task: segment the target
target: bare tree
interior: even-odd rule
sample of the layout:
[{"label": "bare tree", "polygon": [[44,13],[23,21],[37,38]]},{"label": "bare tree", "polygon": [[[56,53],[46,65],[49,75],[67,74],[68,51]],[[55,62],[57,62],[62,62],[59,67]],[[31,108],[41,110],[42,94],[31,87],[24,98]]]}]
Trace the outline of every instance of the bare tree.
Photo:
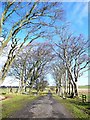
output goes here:
[{"label": "bare tree", "polygon": [[33,86],[36,80],[39,78],[39,79],[42,78],[43,74],[45,75],[45,70],[50,61],[54,58],[53,57],[52,51],[49,44],[43,43],[39,43],[39,44],[28,46],[24,46],[22,50],[23,51],[18,54],[20,55],[18,55],[13,63],[11,68],[9,74],[16,76],[16,78],[20,79],[21,83],[20,91],[24,90],[23,89],[24,87],[26,92],[26,86],[29,86],[30,89],[30,91]]},{"label": "bare tree", "polygon": [[[62,88],[64,85],[64,90],[66,86],[65,85],[66,80],[64,76],[65,76],[65,73],[66,69],[62,62],[61,62],[58,60],[59,61],[55,61],[54,65],[53,63],[51,68],[53,69],[52,70],[53,76],[55,80],[56,84],[56,88],[59,90],[57,92],[59,93],[57,94],[61,96],[64,97],[63,88]],[[57,57],[57,59],[58,59],[58,58]]]},{"label": "bare tree", "polygon": [[[45,37],[46,35],[42,34],[45,33],[48,28],[48,27],[52,27],[57,19],[59,20],[63,19],[62,18],[63,11],[61,7],[61,3],[57,4],[58,3],[50,3],[44,2],[46,3],[36,2],[24,2],[26,3],[20,2],[15,2],[15,0],[11,1],[13,2],[2,2],[2,15],[0,21],[1,21],[0,28],[0,33],[3,38],[5,38],[1,41],[0,52],[1,55],[4,49],[9,43],[11,44],[11,48],[9,53],[8,58],[3,68],[2,73],[2,80],[4,80],[15,58],[21,50],[23,46],[23,45],[27,44],[31,45],[29,44],[36,39],[37,39],[41,36]],[[14,56],[11,54],[12,50],[15,54]],[[18,43],[13,42],[13,40],[17,40]],[[18,49],[16,51],[16,49],[18,45]],[[22,12],[23,10],[23,14]],[[51,14],[52,13],[54,14]],[[13,46],[15,47],[12,47]]]},{"label": "bare tree", "polygon": [[67,28],[63,27],[63,28],[56,31],[57,35],[58,33],[59,39],[60,39],[58,43],[55,43],[56,47],[55,50],[53,47],[53,49],[56,53],[59,59],[62,60],[63,63],[66,68],[68,74],[69,82],[72,86],[72,89],[75,91],[73,91],[76,97],[78,95],[77,86],[77,82],[80,75],[83,69],[87,67],[87,66],[90,61],[89,57],[88,56],[87,50],[88,46],[88,42],[86,41],[82,35],[76,36],[75,36],[67,31]]}]

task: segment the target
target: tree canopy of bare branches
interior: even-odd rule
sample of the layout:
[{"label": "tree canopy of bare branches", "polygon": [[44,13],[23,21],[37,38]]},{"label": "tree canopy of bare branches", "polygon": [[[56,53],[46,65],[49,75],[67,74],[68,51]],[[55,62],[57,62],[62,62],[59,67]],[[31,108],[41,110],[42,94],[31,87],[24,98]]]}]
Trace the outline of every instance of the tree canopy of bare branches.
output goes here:
[{"label": "tree canopy of bare branches", "polygon": [[[61,6],[61,3],[51,2],[52,3],[46,2],[15,2],[15,0],[14,0],[10,2],[1,2],[0,4],[2,7],[2,13],[0,21],[0,38],[4,38],[2,39],[0,39],[0,55],[1,55],[5,47],[9,44],[11,44],[11,48],[8,55],[8,58],[3,68],[2,69],[2,75],[1,79],[4,80],[14,60],[18,54],[21,50],[24,45],[29,44],[29,46],[31,42],[41,37],[43,37],[47,36],[46,31],[49,29],[47,28],[53,27],[54,24],[56,20],[61,20],[63,15],[63,10]],[[14,56],[13,54],[14,52]]]},{"label": "tree canopy of bare branches", "polygon": [[[62,29],[56,29],[56,33],[58,36],[58,40],[59,38],[58,42],[54,42],[54,47],[52,47],[57,56],[57,58],[60,62],[60,65],[61,65],[61,61],[62,61],[63,65],[63,67],[61,71],[63,71],[63,68],[65,68],[67,72],[69,81],[73,84],[74,89],[73,93],[74,92],[76,96],[78,95],[77,86],[78,79],[80,75],[88,65],[90,63],[90,59],[88,55],[88,50],[89,46],[88,45],[88,41],[84,39],[84,36],[80,34],[79,36],[75,36],[67,30],[67,27],[62,27]],[[62,66],[59,66],[58,64],[59,70],[60,68]],[[65,71],[64,72],[65,74]]]}]

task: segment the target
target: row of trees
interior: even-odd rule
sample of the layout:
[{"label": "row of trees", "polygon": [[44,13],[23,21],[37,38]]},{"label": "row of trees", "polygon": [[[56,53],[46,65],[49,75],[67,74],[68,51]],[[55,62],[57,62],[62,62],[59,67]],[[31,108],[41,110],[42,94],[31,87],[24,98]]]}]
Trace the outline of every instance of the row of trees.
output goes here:
[{"label": "row of trees", "polygon": [[[62,21],[64,11],[63,11],[61,3],[51,2],[15,2],[15,0],[11,1],[13,2],[3,2],[1,3],[2,7],[2,13],[0,21],[0,56],[3,56],[3,54],[6,54],[7,58],[7,59],[4,65],[0,70],[0,78],[3,82],[7,74],[12,75],[13,75],[17,78],[20,79],[20,92],[24,88],[26,92],[26,86],[28,85],[30,89],[33,85],[39,86],[43,86],[42,83],[47,83],[43,80],[48,67],[52,69],[52,71],[54,78],[55,78],[58,89],[60,93],[62,89],[62,86],[64,86],[65,93],[72,94],[76,96],[78,95],[77,83],[78,81],[79,76],[83,73],[84,68],[85,68],[89,69],[87,67],[90,61],[88,54],[88,50],[89,46],[88,42],[84,39],[83,35],[75,36],[71,33],[67,31],[69,31],[67,27],[66,26],[62,27],[61,28],[59,24],[56,24]],[[32,44],[34,40],[43,40],[41,39],[50,41],[51,39],[51,44],[46,43],[38,44]],[[7,50],[7,54],[5,53],[4,52],[6,48]],[[37,86],[37,90],[39,89]]]},{"label": "row of trees", "polygon": [[57,38],[59,38],[58,42],[54,42],[54,48],[52,45],[52,48],[54,51],[56,55],[57,60],[56,61],[53,65],[52,67],[53,75],[56,81],[56,83],[58,90],[59,94],[61,95],[63,89],[64,96],[65,95],[70,94],[73,98],[74,94],[76,96],[78,96],[78,88],[77,83],[79,78],[83,73],[84,71],[89,69],[89,67],[88,65],[90,61],[90,57],[88,55],[88,50],[90,49],[89,42],[81,34],[78,36],[73,35],[75,34],[70,33],[68,27],[65,27],[65,26],[58,30],[57,28],[56,33],[59,37]]},{"label": "row of trees", "polygon": [[[17,56],[20,55],[21,50],[22,52],[23,47],[27,45],[30,46],[33,41],[37,39],[44,38],[51,32],[49,29],[52,28],[57,20],[61,20],[63,15],[63,11],[61,7],[61,3],[51,2],[50,3],[46,2],[15,2],[15,0],[14,0],[10,2],[1,2],[0,4],[2,9],[2,13],[0,17],[1,18],[0,21],[0,56],[3,56],[3,53],[5,49],[9,49],[7,50],[7,54],[5,53],[7,57],[7,59],[4,65],[0,70],[0,78],[2,81],[3,82],[13,63]],[[35,64],[34,62],[32,68],[38,64],[42,64],[37,61]],[[23,67],[24,66],[20,66],[20,68],[23,69]],[[28,72],[28,77],[30,77],[29,73]],[[23,74],[23,70],[22,71],[22,73],[19,74]],[[9,45],[10,47],[7,46]],[[18,61],[19,57],[17,60]],[[43,64],[45,64],[44,62]],[[35,72],[34,74],[36,74]]]},{"label": "row of trees", "polygon": [[45,74],[46,76],[48,65],[49,67],[49,63],[53,58],[53,56],[52,51],[49,44],[45,43],[39,43],[38,45],[38,43],[33,45],[28,46],[24,46],[22,50],[17,56],[12,65],[9,72],[9,75],[14,76],[18,79],[20,80],[19,91],[22,92],[24,88],[25,93],[26,92],[26,88],[29,87],[29,92],[33,86],[34,87],[38,90],[36,91],[43,90],[48,84],[48,83],[45,79]]}]

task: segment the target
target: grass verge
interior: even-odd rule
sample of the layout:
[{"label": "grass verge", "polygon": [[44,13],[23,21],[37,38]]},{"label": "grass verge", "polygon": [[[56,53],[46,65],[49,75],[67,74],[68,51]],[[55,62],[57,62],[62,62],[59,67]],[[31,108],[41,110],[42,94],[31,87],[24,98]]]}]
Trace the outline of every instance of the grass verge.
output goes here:
[{"label": "grass verge", "polygon": [[83,119],[87,118],[85,119],[90,119],[90,107],[89,109],[90,103],[85,103],[79,102],[78,98],[70,99],[71,98],[65,99],[63,99],[56,95],[53,95],[53,97],[63,105],[65,105],[63,106],[71,112],[69,113],[72,113],[73,118],[85,118]]},{"label": "grass verge", "polygon": [[16,95],[13,94],[9,95],[9,98],[5,100],[2,101],[2,118],[6,118],[10,116],[12,114],[18,110],[22,109],[27,103],[32,101],[38,98],[40,96],[36,96],[24,95]]}]

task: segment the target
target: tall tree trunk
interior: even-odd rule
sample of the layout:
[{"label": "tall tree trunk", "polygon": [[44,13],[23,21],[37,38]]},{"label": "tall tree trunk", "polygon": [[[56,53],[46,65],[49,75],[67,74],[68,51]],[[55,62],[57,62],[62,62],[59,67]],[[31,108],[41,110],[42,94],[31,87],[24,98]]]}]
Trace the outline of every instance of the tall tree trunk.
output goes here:
[{"label": "tall tree trunk", "polygon": [[23,76],[23,72],[24,72],[22,68],[21,73],[21,86],[20,91],[22,94],[24,82]]},{"label": "tall tree trunk", "polygon": [[26,81],[24,81],[24,92],[27,92],[26,85]]},{"label": "tall tree trunk", "polygon": [[77,84],[74,82],[74,90],[75,96],[78,96]]},{"label": "tall tree trunk", "polygon": [[69,77],[67,68],[66,71],[66,93],[68,96],[68,86],[69,78],[67,77]]},{"label": "tall tree trunk", "polygon": [[21,86],[21,80],[19,80],[19,92],[20,94]]},{"label": "tall tree trunk", "polygon": [[27,92],[27,89],[25,85],[25,92]]},{"label": "tall tree trunk", "polygon": [[61,96],[62,95],[61,90],[61,84],[58,89],[58,95]]},{"label": "tall tree trunk", "polygon": [[21,82],[21,88],[20,92],[22,93],[23,89],[23,77],[22,75]]},{"label": "tall tree trunk", "polygon": [[70,80],[71,80],[73,84],[72,89],[74,88],[74,92],[75,96],[78,96],[78,92],[76,82],[75,84],[76,78],[74,82],[73,77],[70,71],[69,67],[67,67],[69,74]]},{"label": "tall tree trunk", "polygon": [[10,88],[10,92],[12,93],[13,92],[12,89],[12,85]]},{"label": "tall tree trunk", "polygon": [[69,91],[71,90],[70,87],[70,81],[69,83],[69,87],[68,90],[69,88],[68,94],[70,95],[71,92]]},{"label": "tall tree trunk", "polygon": [[74,93],[74,90],[72,82],[71,85],[71,93]]}]

